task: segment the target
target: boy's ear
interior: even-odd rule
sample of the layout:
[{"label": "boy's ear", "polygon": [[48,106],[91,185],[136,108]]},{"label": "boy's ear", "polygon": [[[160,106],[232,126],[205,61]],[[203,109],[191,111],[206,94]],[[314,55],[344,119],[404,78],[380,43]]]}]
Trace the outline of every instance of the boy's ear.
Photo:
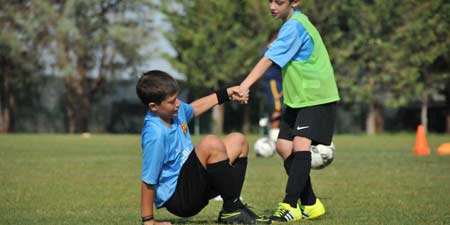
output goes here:
[{"label": "boy's ear", "polygon": [[295,8],[299,5],[300,1],[301,0],[293,0],[291,4],[291,7],[294,8]]},{"label": "boy's ear", "polygon": [[154,103],[155,102],[150,102],[148,105],[151,111],[157,111],[158,107],[158,104]]}]

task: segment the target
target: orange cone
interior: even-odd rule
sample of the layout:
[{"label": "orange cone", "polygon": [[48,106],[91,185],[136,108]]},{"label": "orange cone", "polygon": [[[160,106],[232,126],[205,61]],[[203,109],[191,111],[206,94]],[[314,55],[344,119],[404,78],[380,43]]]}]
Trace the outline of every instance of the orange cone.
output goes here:
[{"label": "orange cone", "polygon": [[414,154],[418,156],[425,156],[430,154],[430,149],[427,142],[426,137],[425,131],[423,125],[419,125],[417,128],[416,141],[414,149]]},{"label": "orange cone", "polygon": [[443,143],[445,144],[441,144],[438,149],[437,152],[440,155],[450,155],[450,143]]}]

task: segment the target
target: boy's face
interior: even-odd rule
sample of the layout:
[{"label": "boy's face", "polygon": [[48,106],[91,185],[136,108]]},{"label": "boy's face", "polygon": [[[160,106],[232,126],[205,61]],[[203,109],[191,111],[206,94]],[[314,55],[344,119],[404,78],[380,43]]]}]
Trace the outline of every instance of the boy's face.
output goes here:
[{"label": "boy's face", "polygon": [[168,123],[171,123],[173,118],[177,116],[178,111],[180,104],[180,102],[178,98],[178,94],[173,94],[175,95],[168,96],[159,104],[157,104],[153,102],[149,103],[149,106],[152,112],[157,115],[163,120]]},{"label": "boy's face", "polygon": [[300,1],[298,0],[269,0],[269,5],[271,12],[272,17],[286,21],[290,16],[294,10],[294,8],[298,5]]}]

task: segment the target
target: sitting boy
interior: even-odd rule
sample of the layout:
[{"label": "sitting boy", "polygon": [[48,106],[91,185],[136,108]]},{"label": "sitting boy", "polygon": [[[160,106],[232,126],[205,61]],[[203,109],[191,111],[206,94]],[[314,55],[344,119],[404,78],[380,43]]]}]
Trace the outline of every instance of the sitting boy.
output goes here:
[{"label": "sitting boy", "polygon": [[189,217],[197,214],[208,204],[208,200],[219,195],[223,198],[223,206],[218,217],[218,223],[240,223],[244,224],[271,223],[269,219],[258,216],[244,205],[239,198],[243,184],[247,165],[248,143],[244,135],[240,133],[231,133],[222,139],[214,135],[206,135],[194,148],[187,125],[194,116],[198,116],[210,109],[214,106],[230,100],[230,96],[236,87],[220,90],[213,94],[206,96],[188,104],[178,99],[179,87],[176,81],[165,72],[155,70],[144,73],[137,83],[136,90],[140,99],[149,109],[144,121],[144,126],[142,130],[142,145],[143,153],[141,185],[141,209],[142,221],[144,225],[157,224],[171,224],[167,222],[159,222],[153,219],[153,202],[158,209],[164,207],[173,214],[182,217]]}]

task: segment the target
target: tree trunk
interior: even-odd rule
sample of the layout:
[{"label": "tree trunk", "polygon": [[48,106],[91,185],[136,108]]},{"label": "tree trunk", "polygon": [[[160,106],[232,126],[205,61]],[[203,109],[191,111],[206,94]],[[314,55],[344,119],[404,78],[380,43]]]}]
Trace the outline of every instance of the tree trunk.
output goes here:
[{"label": "tree trunk", "polygon": [[448,134],[450,134],[450,83],[448,83],[447,86],[445,95],[446,97],[446,131],[444,131]]},{"label": "tree trunk", "polygon": [[212,111],[213,129],[212,129],[214,134],[218,135],[223,133],[224,117],[224,106],[223,104],[221,105],[217,105],[214,107],[213,107]]},{"label": "tree trunk", "polygon": [[422,97],[421,95],[422,100],[421,109],[421,124],[423,125],[425,133],[427,133],[428,123],[428,110],[427,112],[428,106],[428,93],[426,89],[422,92]]},{"label": "tree trunk", "polygon": [[366,133],[369,135],[373,135],[378,133],[382,133],[384,130],[384,120],[382,114],[382,109],[381,105],[375,102],[374,102],[369,105],[369,111],[366,120]]},{"label": "tree trunk", "polygon": [[66,107],[68,130],[69,133],[79,133],[88,132],[89,128],[90,118],[92,106],[91,98],[83,87],[82,81],[77,80],[70,77],[65,77],[66,97]]},{"label": "tree trunk", "polygon": [[3,116],[3,95],[1,92],[0,95],[1,93],[0,98],[0,133],[4,133],[4,129]]},{"label": "tree trunk", "polygon": [[447,110],[446,119],[446,131],[444,131],[448,134],[450,134],[450,112],[448,111]]},{"label": "tree trunk", "polygon": [[71,133],[75,133],[76,131],[76,122],[75,113],[75,109],[73,109],[73,105],[74,105],[72,101],[73,96],[71,94],[69,90],[68,91],[66,86],[66,91],[65,95],[66,101],[65,106],[66,110],[67,120],[68,132]]},{"label": "tree trunk", "polygon": [[251,108],[249,104],[243,105],[244,107],[243,124],[243,125],[242,129],[244,134],[246,134],[250,132],[251,124],[251,119],[250,121],[251,115]]},{"label": "tree trunk", "polygon": [[1,98],[2,98],[0,103],[2,104],[0,108],[1,110],[0,128],[0,132],[14,132],[15,124],[16,101],[15,96],[12,94],[10,80],[11,78],[7,71],[6,71],[3,78],[3,92],[1,96]]},{"label": "tree trunk", "polygon": [[[2,88],[0,94],[0,133],[2,133],[6,132],[5,125],[4,113],[5,105],[5,93],[4,88]],[[0,85],[4,86],[4,80],[3,78],[3,83]]]}]

